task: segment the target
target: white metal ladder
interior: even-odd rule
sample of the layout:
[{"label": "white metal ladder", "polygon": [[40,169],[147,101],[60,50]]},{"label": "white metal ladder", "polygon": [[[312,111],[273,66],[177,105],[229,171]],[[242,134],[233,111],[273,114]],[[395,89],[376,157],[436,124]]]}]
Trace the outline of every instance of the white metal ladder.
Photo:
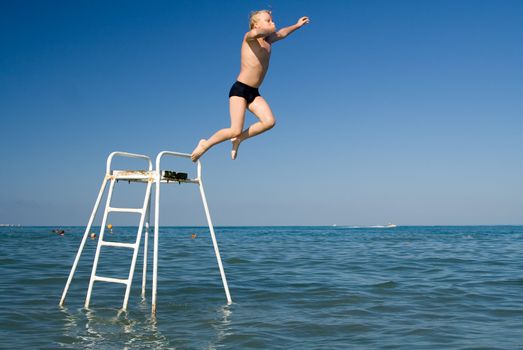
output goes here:
[{"label": "white metal ladder", "polygon": [[[100,281],[112,283],[121,283],[126,285],[126,290],[122,308],[126,309],[135,268],[141,237],[146,215],[148,211],[151,188],[151,184],[153,180],[151,172],[148,180],[143,204],[142,208],[118,208],[110,206],[115,182],[129,176],[122,176],[118,174],[113,174],[110,178],[110,182],[106,205],[103,218],[92,270],[89,286],[85,303],[85,308],[88,308],[91,296],[93,285],[95,281]],[[104,277],[96,275],[97,268],[102,246],[112,247],[127,248],[133,249],[133,255],[129,274],[127,279],[121,279],[108,277]],[[137,232],[136,241],[133,243],[125,243],[104,241],[104,234],[108,215],[110,212],[133,213],[140,214],[140,221]],[[138,175],[132,175],[134,180]]]},{"label": "white metal ladder", "polygon": [[[197,161],[197,179],[176,179],[175,181],[166,175],[167,172],[161,170],[161,159],[165,156],[181,157],[190,159],[190,154],[176,152],[164,151],[158,154],[156,158],[156,170],[152,170],[152,163],[149,157],[142,155],[123,152],[114,152],[109,155],[106,165],[106,173],[87,226],[64,289],[60,303],[61,307],[63,305],[71,282],[77,267],[82,252],[90,231],[108,182],[110,182],[104,213],[101,226],[87,294],[85,302],[85,308],[89,307],[94,281],[126,284],[126,290],[122,310],[126,310],[132,282],[143,229],[145,223],[144,251],[142,285],[142,296],[145,296],[147,261],[147,252],[151,190],[151,186],[155,184],[155,214],[153,269],[152,314],[156,312],[159,224],[160,198],[160,183],[192,183],[198,185],[204,208],[228,305],[232,302],[211,219],[203,186],[202,178],[201,161]],[[128,279],[123,279],[99,276],[96,273],[102,246],[134,249]],[[110,212],[140,213],[140,221],[137,231],[136,241],[132,243],[110,242],[103,239],[108,216]],[[146,182],[147,185],[142,208],[117,208],[110,206],[115,183],[119,180],[134,182]],[[148,170],[132,170],[128,171],[118,170],[111,170],[111,164],[114,156],[145,159],[148,164]]]}]

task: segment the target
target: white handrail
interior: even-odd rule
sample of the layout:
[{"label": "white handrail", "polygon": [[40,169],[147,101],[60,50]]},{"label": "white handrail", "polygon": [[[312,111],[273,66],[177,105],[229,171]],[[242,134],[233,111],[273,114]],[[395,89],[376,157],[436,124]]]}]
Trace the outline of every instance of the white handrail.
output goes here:
[{"label": "white handrail", "polygon": [[152,163],[151,158],[145,155],[137,154],[125,152],[115,151],[110,154],[107,159],[106,166],[106,174],[110,174],[111,170],[111,165],[112,161],[115,156],[125,157],[132,158],[137,158],[146,160],[148,163],[148,170],[151,171],[152,169]]},{"label": "white handrail", "polygon": [[[156,169],[157,171],[161,171],[160,165],[161,159],[162,159],[164,155],[171,155],[177,157],[188,158],[190,159],[192,154],[184,153],[169,151],[163,151],[159,153],[156,158]],[[200,163],[199,161],[198,159],[198,163]]]}]

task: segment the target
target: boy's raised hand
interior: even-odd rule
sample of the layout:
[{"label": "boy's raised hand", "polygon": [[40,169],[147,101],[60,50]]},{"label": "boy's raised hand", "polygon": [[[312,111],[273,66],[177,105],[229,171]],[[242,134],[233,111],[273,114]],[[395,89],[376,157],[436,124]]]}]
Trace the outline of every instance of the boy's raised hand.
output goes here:
[{"label": "boy's raised hand", "polygon": [[298,21],[297,24],[299,27],[303,27],[302,26],[307,24],[311,21],[310,20],[308,16],[303,16],[305,17],[301,17]]},{"label": "boy's raised hand", "polygon": [[266,40],[271,44],[285,38],[292,33],[303,26],[309,23],[310,22],[309,17],[305,16],[299,18],[296,24],[292,25],[288,27],[285,27],[270,35]]}]

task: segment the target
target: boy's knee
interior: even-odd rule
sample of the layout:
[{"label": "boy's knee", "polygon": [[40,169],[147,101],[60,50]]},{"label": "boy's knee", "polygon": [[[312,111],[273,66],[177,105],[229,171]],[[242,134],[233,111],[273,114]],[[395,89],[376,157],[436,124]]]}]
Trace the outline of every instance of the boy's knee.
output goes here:
[{"label": "boy's knee", "polygon": [[242,134],[242,130],[240,129],[231,128],[231,138],[235,138],[240,136]]},{"label": "boy's knee", "polygon": [[270,130],[272,128],[276,125],[276,120],[274,118],[272,119],[267,121],[266,124]]}]

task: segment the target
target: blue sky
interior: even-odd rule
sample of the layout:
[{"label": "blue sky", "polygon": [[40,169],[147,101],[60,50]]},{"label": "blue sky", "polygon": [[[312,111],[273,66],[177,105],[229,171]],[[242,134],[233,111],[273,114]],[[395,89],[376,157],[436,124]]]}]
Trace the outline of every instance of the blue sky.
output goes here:
[{"label": "blue sky", "polygon": [[[260,91],[274,110],[278,123],[273,130],[242,144],[237,161],[229,160],[230,143],[218,145],[202,157],[206,189],[215,225],[372,225],[390,222],[406,225],[523,224],[523,24],[523,1],[442,0],[434,1],[237,1],[0,1],[0,113],[2,117],[0,223],[32,225],[85,225],[105,172],[105,160],[110,151],[121,150],[154,156],[161,150],[191,152],[198,140],[229,124],[227,92],[238,74],[240,41],[247,29],[250,10],[271,7],[277,27],[293,24],[300,16],[308,15],[312,23],[274,46],[270,70]],[[200,225],[205,223],[196,187],[175,185],[165,189],[162,199],[162,225]],[[142,189],[129,185],[117,189],[118,200],[131,203]],[[113,222],[133,224],[136,220],[120,217]],[[181,163],[176,170],[190,170],[191,163]],[[122,162],[125,169],[135,165]]]}]

